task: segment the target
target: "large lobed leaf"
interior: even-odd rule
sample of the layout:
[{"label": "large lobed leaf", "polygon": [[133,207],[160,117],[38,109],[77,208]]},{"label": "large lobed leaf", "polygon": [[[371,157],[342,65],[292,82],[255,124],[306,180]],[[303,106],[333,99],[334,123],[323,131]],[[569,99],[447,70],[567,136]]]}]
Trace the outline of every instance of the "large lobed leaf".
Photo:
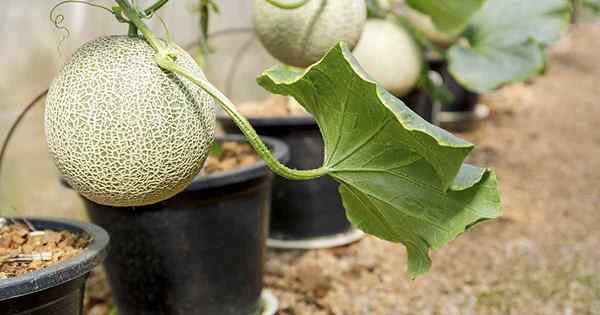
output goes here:
[{"label": "large lobed leaf", "polygon": [[472,145],[428,123],[408,109],[403,103],[372,81],[360,67],[345,44],[340,43],[319,62],[304,71],[284,66],[277,66],[267,71],[258,78],[259,85],[274,93],[292,96],[314,115],[322,132],[325,146],[324,164],[329,170],[329,174],[341,184],[339,189],[348,217],[354,225],[368,233],[389,241],[402,243],[408,248],[408,272],[412,278],[430,269],[429,249],[441,248],[474,223],[499,216],[501,212],[494,172],[462,163],[472,149]]},{"label": "large lobed leaf", "polygon": [[537,0],[533,1],[513,0],[487,0],[479,12],[474,15],[470,23],[467,33],[468,45],[455,44],[448,52],[449,64],[449,70],[457,80],[470,89],[479,92],[491,91],[505,83],[523,81],[544,72],[545,62],[543,46],[556,40],[567,30],[570,23],[571,6],[569,0]]},{"label": "large lobed leaf", "polygon": [[430,16],[436,28],[442,32],[450,34],[458,34],[464,30],[473,14],[478,11],[486,0],[411,0],[407,0],[407,4],[416,10],[426,15]]}]

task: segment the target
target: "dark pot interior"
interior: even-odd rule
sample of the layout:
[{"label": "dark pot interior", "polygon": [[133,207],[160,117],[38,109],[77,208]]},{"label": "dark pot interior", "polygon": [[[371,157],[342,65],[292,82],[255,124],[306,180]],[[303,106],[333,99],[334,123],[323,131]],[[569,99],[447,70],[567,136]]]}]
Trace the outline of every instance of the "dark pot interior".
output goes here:
[{"label": "dark pot interior", "polygon": [[442,111],[449,112],[473,112],[478,102],[479,94],[470,91],[466,89],[454,79],[454,78],[449,72],[448,67],[446,62],[441,60],[433,60],[429,62],[430,69],[437,72],[441,75],[445,87],[451,92],[454,97],[454,102],[450,104],[442,104]]}]

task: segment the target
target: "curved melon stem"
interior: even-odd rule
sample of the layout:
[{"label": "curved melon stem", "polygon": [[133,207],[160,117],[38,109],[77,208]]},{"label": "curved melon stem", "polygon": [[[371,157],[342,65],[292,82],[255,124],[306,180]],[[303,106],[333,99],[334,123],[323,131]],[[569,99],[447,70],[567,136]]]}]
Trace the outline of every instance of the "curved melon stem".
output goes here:
[{"label": "curved melon stem", "polygon": [[125,14],[137,27],[144,36],[145,40],[154,48],[156,52],[155,60],[160,67],[186,78],[212,96],[226,113],[230,116],[246,137],[248,141],[273,172],[289,179],[296,180],[306,180],[321,177],[328,174],[329,169],[323,166],[317,169],[305,170],[298,170],[287,167],[276,159],[272,153],[260,138],[248,120],[238,112],[234,104],[221,92],[209,82],[195,76],[185,69],[176,64],[174,51],[157,38],[155,34],[144,23],[136,10],[131,7],[128,0],[116,0],[119,5],[123,9]]},{"label": "curved melon stem", "polygon": [[272,5],[281,9],[291,10],[292,9],[296,9],[301,7],[305,5],[309,0],[299,0],[295,2],[289,3],[282,3],[277,0],[266,0],[268,3]]}]

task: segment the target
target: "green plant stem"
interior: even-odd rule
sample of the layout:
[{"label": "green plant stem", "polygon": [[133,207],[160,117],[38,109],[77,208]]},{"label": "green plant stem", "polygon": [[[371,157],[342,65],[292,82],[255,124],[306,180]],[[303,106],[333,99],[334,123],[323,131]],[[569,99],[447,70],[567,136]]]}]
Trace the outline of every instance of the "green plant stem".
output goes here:
[{"label": "green plant stem", "polygon": [[260,138],[247,119],[238,112],[235,106],[228,98],[209,82],[193,75],[192,73],[181,67],[175,62],[176,56],[173,50],[169,48],[153,34],[151,30],[145,25],[138,14],[131,6],[128,0],[116,0],[132,23],[136,25],[147,41],[157,52],[155,60],[160,67],[186,78],[198,86],[215,99],[220,106],[232,119],[244,134],[251,145],[271,169],[276,173],[287,178],[295,180],[305,180],[317,178],[326,175],[329,170],[323,166],[319,168],[310,170],[300,170],[292,169],[284,165],[275,158],[268,148]]},{"label": "green plant stem", "polygon": [[144,12],[147,16],[151,16],[152,15],[166,4],[169,0],[159,0],[157,1],[146,9],[145,8]]},{"label": "green plant stem", "polygon": [[165,46],[156,36],[142,20],[137,11],[131,5],[128,0],[115,0],[123,10],[125,14],[129,19],[131,23],[133,23],[144,36],[146,40],[158,54],[165,51]]},{"label": "green plant stem", "polygon": [[289,3],[282,3],[277,0],[266,0],[268,3],[272,5],[281,9],[285,9],[288,10],[300,8],[310,1],[311,0],[299,0],[295,2]]},{"label": "green plant stem", "polygon": [[317,178],[327,174],[328,169],[324,167],[311,170],[299,170],[291,169],[279,162],[272,154],[253,128],[247,119],[238,112],[234,104],[214,86],[205,80],[202,80],[196,77],[188,71],[178,65],[174,61],[170,60],[166,63],[159,65],[163,68],[185,77],[200,87],[210,95],[217,100],[221,107],[232,119],[245,135],[249,142],[260,156],[264,159],[268,166],[276,173],[289,179],[302,180]]},{"label": "green plant stem", "polygon": [[209,18],[210,14],[208,13],[210,12],[209,5],[209,1],[205,0],[202,0],[201,6],[200,9],[200,21],[201,35],[205,42],[206,41],[208,40]]},{"label": "green plant stem", "polygon": [[134,23],[129,23],[128,36],[133,37],[137,36],[138,34],[138,30]]}]

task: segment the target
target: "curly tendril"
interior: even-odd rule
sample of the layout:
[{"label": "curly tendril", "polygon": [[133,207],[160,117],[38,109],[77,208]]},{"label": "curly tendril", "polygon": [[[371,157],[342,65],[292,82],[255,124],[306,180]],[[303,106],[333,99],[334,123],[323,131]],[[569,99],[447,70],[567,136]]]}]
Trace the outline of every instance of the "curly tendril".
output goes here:
[{"label": "curly tendril", "polygon": [[50,11],[50,21],[52,22],[56,29],[64,31],[64,35],[58,44],[57,49],[59,53],[63,43],[69,38],[71,33],[68,27],[64,25],[65,18],[63,14],[60,13],[56,14],[56,10],[61,6],[65,4],[71,3],[75,3],[88,5],[92,7],[100,8],[107,11],[116,16],[118,14],[110,8],[104,6],[86,1],[80,0],[64,0],[54,5]]}]

